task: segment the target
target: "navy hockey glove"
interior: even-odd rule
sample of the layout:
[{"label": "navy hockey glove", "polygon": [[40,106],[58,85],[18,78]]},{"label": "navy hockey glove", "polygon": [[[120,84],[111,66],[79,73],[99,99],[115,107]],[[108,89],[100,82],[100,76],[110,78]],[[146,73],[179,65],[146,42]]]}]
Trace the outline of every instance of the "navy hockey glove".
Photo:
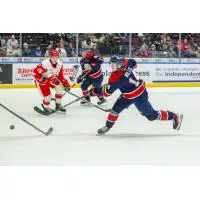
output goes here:
[{"label": "navy hockey glove", "polygon": [[124,74],[125,77],[129,78],[129,76],[130,76],[133,69],[137,67],[137,64],[135,60],[134,59],[130,59],[128,62],[128,67],[127,65],[126,72]]},{"label": "navy hockey glove", "polygon": [[81,74],[77,79],[77,83],[79,84],[79,83],[83,82],[83,78]]}]

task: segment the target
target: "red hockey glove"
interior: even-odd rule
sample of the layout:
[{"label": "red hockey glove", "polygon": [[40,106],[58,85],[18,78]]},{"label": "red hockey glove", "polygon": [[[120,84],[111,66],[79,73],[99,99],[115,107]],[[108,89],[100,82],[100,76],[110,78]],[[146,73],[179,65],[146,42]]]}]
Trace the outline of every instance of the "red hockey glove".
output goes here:
[{"label": "red hockey glove", "polygon": [[52,75],[52,76],[48,78],[48,81],[51,86],[56,86],[60,84],[61,83],[58,79],[56,75]]},{"label": "red hockey glove", "polygon": [[64,80],[63,82],[64,90],[66,91],[70,91],[70,86],[67,80]]}]

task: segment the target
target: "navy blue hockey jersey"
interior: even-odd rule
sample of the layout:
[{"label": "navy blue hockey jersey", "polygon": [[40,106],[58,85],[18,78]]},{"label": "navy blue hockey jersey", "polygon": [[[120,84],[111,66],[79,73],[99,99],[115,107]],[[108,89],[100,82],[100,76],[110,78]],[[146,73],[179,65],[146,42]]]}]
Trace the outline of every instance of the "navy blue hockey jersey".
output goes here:
[{"label": "navy blue hockey jersey", "polygon": [[86,77],[95,78],[97,78],[101,76],[102,74],[101,64],[104,62],[103,58],[99,56],[97,56],[93,53],[88,53],[84,59],[83,57],[80,61],[80,64],[82,68],[83,75],[86,74],[87,74]]},{"label": "navy blue hockey jersey", "polygon": [[133,99],[140,96],[145,90],[145,83],[139,76],[136,71],[132,70],[137,67],[136,62],[134,59],[125,59],[124,61],[124,65],[125,65],[123,69],[119,71],[114,72],[111,74],[107,85],[101,88],[96,88],[94,92],[95,93],[98,95],[102,95],[106,97],[110,96],[114,91],[118,89],[121,91],[122,95],[125,99]]}]

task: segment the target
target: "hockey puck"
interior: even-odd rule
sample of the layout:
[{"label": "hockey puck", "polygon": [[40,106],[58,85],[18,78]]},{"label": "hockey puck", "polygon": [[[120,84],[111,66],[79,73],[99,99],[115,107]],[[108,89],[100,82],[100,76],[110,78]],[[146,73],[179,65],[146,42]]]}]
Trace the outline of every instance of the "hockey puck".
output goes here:
[{"label": "hockey puck", "polygon": [[10,129],[14,129],[15,128],[14,125],[10,125]]}]

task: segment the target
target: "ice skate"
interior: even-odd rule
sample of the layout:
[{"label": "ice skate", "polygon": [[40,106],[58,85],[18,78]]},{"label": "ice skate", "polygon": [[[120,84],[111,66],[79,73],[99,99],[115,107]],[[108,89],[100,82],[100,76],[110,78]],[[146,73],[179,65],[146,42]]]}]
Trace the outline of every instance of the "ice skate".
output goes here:
[{"label": "ice skate", "polygon": [[182,122],[183,116],[182,114],[174,114],[173,117],[173,129],[177,130],[177,132],[180,128]]},{"label": "ice skate", "polygon": [[100,100],[96,103],[99,105],[101,105],[107,102],[108,101],[104,98],[102,97],[98,99]]},{"label": "ice skate", "polygon": [[66,112],[66,109],[64,107],[63,108],[61,104],[56,103],[56,110],[58,110],[62,112]]},{"label": "ice skate", "polygon": [[99,129],[98,129],[97,133],[99,134],[97,135],[102,135],[109,131],[111,129],[106,126],[105,126],[103,127]]},{"label": "ice skate", "polygon": [[91,101],[89,96],[87,96],[82,100],[81,99],[80,104],[83,105],[90,105]]}]

